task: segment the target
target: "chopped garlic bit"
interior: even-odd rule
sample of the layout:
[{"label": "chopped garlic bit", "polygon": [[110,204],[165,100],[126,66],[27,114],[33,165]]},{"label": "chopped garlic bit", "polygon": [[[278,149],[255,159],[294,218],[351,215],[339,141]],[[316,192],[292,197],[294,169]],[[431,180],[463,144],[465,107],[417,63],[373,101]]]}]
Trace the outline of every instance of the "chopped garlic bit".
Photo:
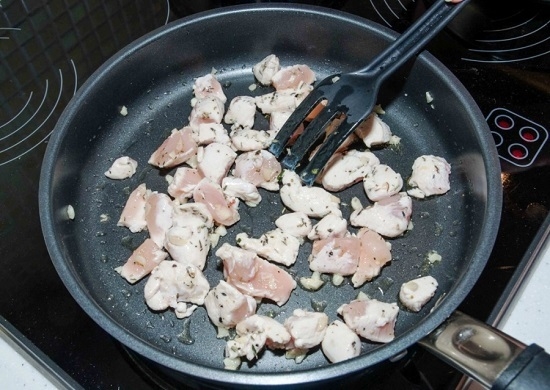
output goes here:
[{"label": "chopped garlic bit", "polygon": [[257,89],[257,84],[253,83],[254,84],[249,85],[248,89],[251,91],[253,91]]},{"label": "chopped garlic bit", "polygon": [[238,357],[234,358],[224,358],[224,368],[228,370],[238,370],[241,364],[241,359]]},{"label": "chopped garlic bit", "polygon": [[300,282],[303,288],[307,290],[314,291],[316,291],[321,288],[324,283],[325,282],[321,279],[321,275],[318,271],[314,271],[311,276],[312,277],[306,278],[308,277],[302,277],[300,278]]},{"label": "chopped garlic bit", "polygon": [[398,145],[400,144],[401,138],[395,135],[393,135],[390,137],[389,144],[392,145]]},{"label": "chopped garlic bit", "polygon": [[429,104],[433,102],[433,97],[430,92],[427,91],[425,94],[427,104],[428,103]]},{"label": "chopped garlic bit", "polygon": [[371,299],[365,292],[361,291],[358,294],[356,299],[359,300],[366,300]]},{"label": "chopped garlic bit", "polygon": [[432,264],[436,262],[438,262],[442,260],[442,257],[437,251],[433,250],[427,253],[427,260]]},{"label": "chopped garlic bit", "polygon": [[333,77],[331,81],[333,82],[331,83],[337,83],[335,82],[339,81],[340,77],[338,76],[334,76],[336,77]]},{"label": "chopped garlic bit", "polygon": [[72,205],[68,205],[66,209],[66,211],[67,215],[70,220],[74,220],[75,216],[75,211]]},{"label": "chopped garlic bit", "polygon": [[336,274],[333,274],[332,281],[333,285],[338,286],[340,286],[344,281],[344,276]]},{"label": "chopped garlic bit", "polygon": [[127,116],[128,112],[127,107],[123,105],[120,109],[119,113],[123,116]]},{"label": "chopped garlic bit", "polygon": [[385,111],[380,104],[379,104],[375,105],[375,106],[373,110],[376,114],[382,115],[386,113]]},{"label": "chopped garlic bit", "polygon": [[[110,219],[109,215],[105,214],[101,214],[100,217],[100,222],[103,223],[108,222]],[[73,212],[74,214],[74,209]]]},{"label": "chopped garlic bit", "polygon": [[351,200],[351,206],[354,211],[361,210],[363,209],[363,207],[359,198],[355,197],[354,196]]}]

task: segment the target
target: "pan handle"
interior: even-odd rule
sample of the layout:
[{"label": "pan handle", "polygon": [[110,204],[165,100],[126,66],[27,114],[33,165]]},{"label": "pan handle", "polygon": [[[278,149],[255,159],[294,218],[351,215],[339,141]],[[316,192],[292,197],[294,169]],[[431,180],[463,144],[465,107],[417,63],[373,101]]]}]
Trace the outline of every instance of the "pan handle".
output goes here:
[{"label": "pan handle", "polygon": [[548,389],[550,385],[550,355],[542,348],[536,344],[526,345],[493,327],[472,318],[463,313],[456,311],[439,327],[418,343],[443,360],[488,388],[500,390],[533,389]]}]

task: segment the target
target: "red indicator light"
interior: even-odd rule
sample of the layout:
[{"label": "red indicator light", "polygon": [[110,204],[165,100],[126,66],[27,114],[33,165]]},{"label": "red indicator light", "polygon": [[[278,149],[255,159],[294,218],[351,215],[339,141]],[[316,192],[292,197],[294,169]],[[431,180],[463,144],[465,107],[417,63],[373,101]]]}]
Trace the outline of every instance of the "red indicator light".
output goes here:
[{"label": "red indicator light", "polygon": [[525,157],[526,155],[525,150],[522,149],[517,147],[513,147],[515,148],[511,148],[510,152],[513,157],[517,159],[521,159]]},{"label": "red indicator light", "polygon": [[495,120],[496,125],[500,128],[504,130],[508,130],[512,128],[514,124],[513,120],[509,116],[503,115],[499,115]]},{"label": "red indicator light", "polygon": [[527,127],[525,127],[520,130],[520,135],[523,140],[530,142],[536,141],[538,139],[539,135],[537,131],[535,129]]}]

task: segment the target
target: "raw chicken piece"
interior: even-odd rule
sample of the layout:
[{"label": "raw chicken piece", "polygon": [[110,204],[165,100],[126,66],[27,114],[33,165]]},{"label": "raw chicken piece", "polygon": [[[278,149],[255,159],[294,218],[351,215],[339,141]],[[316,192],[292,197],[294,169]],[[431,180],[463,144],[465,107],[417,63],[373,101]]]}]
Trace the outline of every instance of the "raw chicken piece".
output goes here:
[{"label": "raw chicken piece", "polygon": [[379,234],[372,230],[365,228],[361,228],[358,233],[357,236],[360,242],[360,252],[358,265],[357,269],[352,278],[353,287],[359,287],[368,281],[379,275],[381,268],[392,259],[391,258],[390,246]]},{"label": "raw chicken piece", "polygon": [[431,276],[426,276],[421,278],[413,279],[401,285],[399,296],[401,303],[410,310],[416,312],[420,311],[423,306],[433,297],[438,286],[437,280]]},{"label": "raw chicken piece", "polygon": [[352,149],[346,152],[336,155],[329,163],[322,173],[322,184],[324,188],[330,191],[340,191],[362,180],[374,167],[380,163],[379,159],[370,151],[360,151]]},{"label": "raw chicken piece", "polygon": [[203,123],[198,126],[198,128],[193,130],[193,138],[198,145],[206,145],[210,144],[214,142],[226,145],[231,145],[231,140],[227,131],[221,123]]},{"label": "raw chicken piece", "polygon": [[292,337],[290,341],[287,345],[287,349],[297,348],[302,349],[310,349],[320,344],[324,338],[326,330],[328,326],[328,317],[325,313],[317,312],[311,312],[300,309],[293,310],[293,315],[285,320],[284,325]]},{"label": "raw chicken piece", "polygon": [[174,208],[173,217],[173,226],[167,231],[164,245],[166,249],[170,254],[173,260],[183,264],[191,264],[202,270],[204,268],[210,247],[210,231],[213,227],[213,219],[205,205],[198,203],[188,203],[179,205]]},{"label": "raw chicken piece", "polygon": [[[153,310],[164,310],[168,308],[174,308],[177,318],[184,318],[190,315],[196,307],[195,305],[202,305],[210,287],[208,282],[200,270],[196,267],[190,264],[182,264],[175,261],[164,260],[158,266],[153,269],[144,289],[144,294],[147,305]],[[187,303],[193,304],[188,308]]]},{"label": "raw chicken piece", "polygon": [[258,298],[268,298],[276,303],[280,306],[287,302],[293,289],[296,287],[296,283],[293,279],[291,275],[281,268],[257,256],[255,252],[249,251],[224,243],[216,252],[216,255],[222,259],[224,264],[224,276],[226,281],[243,293]]},{"label": "raw chicken piece", "polygon": [[201,175],[216,183],[221,184],[222,179],[226,176],[230,168],[238,155],[228,146],[218,143],[212,143],[201,149],[200,148],[197,156],[198,158],[198,170]]},{"label": "raw chicken piece", "polygon": [[197,153],[197,145],[192,136],[192,131],[190,127],[185,127],[179,130],[174,129],[170,135],[151,156],[148,161],[149,164],[162,168],[170,168],[185,162]]},{"label": "raw chicken piece", "polygon": [[253,184],[257,187],[260,187],[270,191],[276,191],[279,189],[278,178],[282,170],[280,163],[272,154],[265,150],[260,150],[252,152],[246,152],[239,155],[235,161],[235,168],[233,172],[233,175]]},{"label": "raw chicken piece", "polygon": [[208,74],[197,78],[194,83],[193,88],[194,94],[196,98],[216,97],[224,104],[227,100],[221,85],[213,74]]},{"label": "raw chicken piece", "polygon": [[135,160],[127,156],[123,156],[115,160],[109,169],[105,172],[105,176],[111,179],[120,180],[124,179],[129,178],[135,174],[138,164]]},{"label": "raw chicken piece", "polygon": [[197,99],[189,116],[189,125],[193,130],[198,130],[200,124],[209,123],[220,123],[222,122],[225,110],[224,103],[219,98],[212,96],[209,96]]},{"label": "raw chicken piece", "polygon": [[384,164],[380,164],[373,167],[371,171],[364,177],[363,182],[364,189],[368,198],[372,201],[379,201],[383,199],[399,193],[403,185],[403,181],[401,175],[393,170],[392,168]]},{"label": "raw chicken piece", "polygon": [[307,215],[303,212],[291,212],[293,213],[288,213],[281,216],[275,221],[275,225],[283,231],[294,236],[298,238],[303,238],[307,236],[312,229],[312,225],[311,221]]},{"label": "raw chicken piece", "polygon": [[305,84],[296,89],[290,89],[280,90],[255,97],[256,106],[260,109],[263,114],[271,114],[274,112],[283,112],[294,111],[310,92],[312,87]]},{"label": "raw chicken piece", "polygon": [[270,85],[272,77],[279,71],[280,67],[280,62],[278,57],[273,54],[270,54],[261,61],[253,66],[252,70],[255,77],[261,84],[266,85]]},{"label": "raw chicken piece", "polygon": [[323,353],[331,363],[335,363],[350,359],[359,355],[361,351],[361,342],[359,336],[340,320],[336,320],[328,326],[321,344]]},{"label": "raw chicken piece", "polygon": [[309,261],[309,268],[313,271],[324,273],[336,274],[343,276],[355,274],[358,264],[360,249],[359,238],[352,236],[348,237],[333,237],[326,239],[314,241],[311,255]]},{"label": "raw chicken piece", "polygon": [[341,237],[345,236],[348,232],[347,227],[347,220],[344,218],[342,216],[330,213],[323,217],[318,223],[314,225],[311,231],[308,235],[309,240],[315,240],[326,239],[332,237]]},{"label": "raw chicken piece", "polygon": [[130,283],[133,284],[140,280],[151,272],[160,262],[166,258],[168,254],[155,244],[153,240],[148,238],[136,249],[135,249],[124,265],[116,268],[115,269],[118,273]]},{"label": "raw chicken piece", "polygon": [[[275,134],[279,132],[279,131],[283,126],[286,122],[292,113],[292,111],[288,110],[290,111],[272,111],[269,117],[269,129],[275,132]],[[301,124],[302,128],[303,130],[303,124],[302,126]]]},{"label": "raw chicken piece", "polygon": [[218,285],[209,291],[205,298],[204,304],[210,319],[216,326],[228,329],[236,326],[239,322],[256,313],[257,304],[254,298],[243,294],[231,285],[221,279]]},{"label": "raw chicken piece", "polygon": [[252,184],[241,178],[236,177],[232,176],[227,176],[222,179],[222,189],[225,195],[232,197],[238,198],[245,202],[249,207],[255,207],[260,203],[262,198],[256,186]]},{"label": "raw chicken piece", "polygon": [[354,300],[347,304],[342,305],[337,311],[343,317],[346,324],[360,336],[371,341],[385,343],[394,339],[394,329],[399,309],[396,303],[387,303],[381,302],[375,299],[362,299],[358,300]]},{"label": "raw chicken piece", "polygon": [[425,155],[417,158],[414,162],[412,168],[412,174],[408,182],[411,187],[417,187],[408,191],[409,195],[419,198],[443,194],[450,190],[449,176],[451,172],[451,166],[444,158],[431,155]]},{"label": "raw chicken piece", "polygon": [[256,110],[255,98],[250,96],[237,96],[231,100],[229,107],[225,115],[224,120],[226,124],[232,124],[231,129],[244,128],[253,128]]},{"label": "raw chicken piece", "polygon": [[291,340],[291,335],[282,324],[270,317],[255,314],[238,323],[236,327],[237,337],[227,342],[225,350],[225,356],[231,358],[246,357],[247,360],[255,360],[266,345],[270,349],[278,349],[283,348]]},{"label": "raw chicken piece", "polygon": [[402,234],[407,230],[412,212],[412,199],[406,193],[402,192],[374,203],[374,205],[352,212],[350,219],[350,223],[354,226],[366,227],[386,237],[396,237]]},{"label": "raw chicken piece", "polygon": [[146,205],[147,199],[151,192],[145,187],[147,186],[143,183],[134,189],[127,200],[120,217],[117,226],[124,226],[134,233],[141,231],[148,226],[145,217]]},{"label": "raw chicken piece", "polygon": [[166,236],[166,232],[172,227],[172,221],[173,203],[171,198],[167,195],[163,193],[159,193],[155,191],[148,196],[145,208],[145,218],[150,237],[159,247],[163,247],[164,241]]},{"label": "raw chicken piece", "polygon": [[242,248],[254,252],[261,257],[266,259],[286,266],[290,266],[296,262],[300,245],[300,240],[292,235],[278,228],[263,234],[257,239],[248,237],[247,233],[240,233],[236,235],[237,244]]},{"label": "raw chicken piece", "polygon": [[230,136],[232,145],[236,150],[245,152],[254,151],[267,148],[272,142],[276,134],[273,130],[268,130],[268,131],[245,128],[243,129],[237,129],[231,132]]},{"label": "raw chicken piece", "polygon": [[183,203],[188,199],[192,198],[194,189],[196,186],[203,178],[202,174],[197,169],[188,167],[178,167],[174,175],[173,179],[169,185],[167,190],[170,195],[174,198]]},{"label": "raw chicken piece", "polygon": [[230,226],[236,223],[240,218],[238,211],[238,206],[239,202],[237,198],[226,197],[220,185],[207,178],[203,178],[195,188],[193,192],[193,197],[196,202],[206,205],[215,222],[225,226]]},{"label": "raw chicken piece", "polygon": [[330,213],[341,215],[339,207],[340,199],[319,187],[312,187],[302,186],[299,176],[293,171],[289,170],[285,170],[282,177],[282,186],[280,190],[281,199],[284,205],[294,211],[301,211],[305,213],[310,217],[321,218]]},{"label": "raw chicken piece", "polygon": [[376,113],[372,113],[361,123],[360,123],[354,133],[361,138],[366,146],[370,148],[374,146],[386,144],[391,141],[392,134],[390,129],[388,125],[384,122],[380,118]]},{"label": "raw chicken piece", "polygon": [[306,65],[299,64],[281,68],[278,72],[273,75],[271,81],[276,90],[296,89],[303,85],[310,85],[317,80],[316,79],[315,73]]}]

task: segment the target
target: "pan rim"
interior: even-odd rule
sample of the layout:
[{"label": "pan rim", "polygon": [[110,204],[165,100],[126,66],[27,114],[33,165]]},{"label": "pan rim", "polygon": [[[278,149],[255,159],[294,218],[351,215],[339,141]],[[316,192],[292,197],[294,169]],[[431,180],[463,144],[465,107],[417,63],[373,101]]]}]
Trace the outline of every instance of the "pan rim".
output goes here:
[{"label": "pan rim", "polygon": [[[234,13],[267,12],[296,12],[332,18],[359,25],[367,30],[374,30],[385,39],[393,39],[398,35],[384,26],[344,12],[316,6],[280,4],[271,3],[263,4],[232,6],[199,13],[170,23],[147,34],[123,48],[103,64],[89,77],[71,100],[59,119],[48,144],[40,175],[39,192],[39,211],[44,238],[53,263],[63,282],[73,297],[91,318],[117,340],[143,356],[180,373],[190,373],[198,379],[223,383],[230,382],[235,385],[255,385],[268,383],[272,385],[287,385],[308,382],[322,381],[361,371],[381,363],[398,354],[438,327],[458,306],[470,291],[480,273],[484,269],[497,235],[502,201],[502,189],[500,179],[500,165],[489,130],[477,132],[479,144],[485,152],[483,156],[487,177],[487,195],[490,200],[483,214],[482,234],[477,243],[478,250],[470,261],[471,269],[455,282],[455,286],[444,301],[437,308],[437,312],[422,319],[417,326],[396,338],[393,342],[351,360],[318,368],[279,373],[229,371],[178,359],[132,335],[117,323],[98,305],[78,282],[78,278],[67,262],[55,236],[54,212],[51,200],[53,170],[63,140],[75,111],[93,87],[95,80],[102,78],[114,67],[125,59],[164,36],[187,26],[213,18],[222,18]],[[460,99],[460,104],[467,108],[469,116],[480,123],[485,123],[485,119],[477,105],[460,81],[438,60],[426,51],[417,57],[443,80],[448,80],[453,90]]]}]

